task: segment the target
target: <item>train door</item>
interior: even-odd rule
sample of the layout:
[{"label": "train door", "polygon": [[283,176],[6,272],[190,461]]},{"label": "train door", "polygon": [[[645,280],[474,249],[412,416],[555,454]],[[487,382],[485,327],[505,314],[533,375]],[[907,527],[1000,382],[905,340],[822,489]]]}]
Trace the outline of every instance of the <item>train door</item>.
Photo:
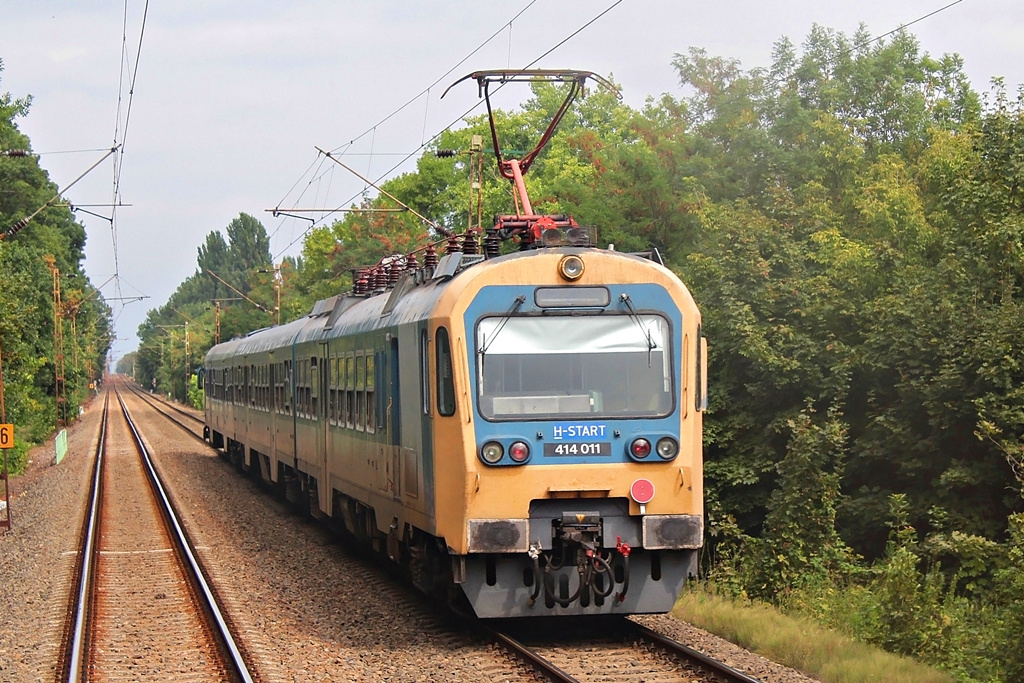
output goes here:
[{"label": "train door", "polygon": [[266,417],[269,428],[268,441],[269,449],[267,454],[270,480],[277,480],[277,441],[278,403],[279,399],[277,390],[278,376],[278,369],[273,350],[268,355],[267,371],[268,375],[267,382],[268,386],[267,409]]},{"label": "train door", "polygon": [[384,423],[391,448],[392,458],[391,467],[393,486],[392,492],[394,500],[400,500],[402,491],[402,463],[403,457],[401,423],[401,405],[399,365],[399,341],[397,336],[390,335],[390,343],[385,370],[385,375],[383,384],[387,391],[380,392],[386,396],[384,416]]},{"label": "train door", "polygon": [[330,442],[329,400],[330,372],[329,347],[327,342],[320,342],[317,353],[313,360],[317,367],[312,372],[312,380],[315,384],[312,391],[316,403],[312,415],[316,422],[315,454],[313,459],[319,471],[318,492],[320,510],[331,514],[331,488],[327,449]]}]

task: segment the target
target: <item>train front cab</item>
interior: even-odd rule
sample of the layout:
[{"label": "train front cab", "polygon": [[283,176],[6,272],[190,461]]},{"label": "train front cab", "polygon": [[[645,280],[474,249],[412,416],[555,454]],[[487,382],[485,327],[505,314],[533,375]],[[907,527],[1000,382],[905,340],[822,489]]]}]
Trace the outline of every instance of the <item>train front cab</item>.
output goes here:
[{"label": "train front cab", "polygon": [[[496,263],[465,285],[448,326],[435,327],[438,397],[435,452],[440,459],[456,442],[464,446],[465,479],[460,482],[454,468],[438,464],[438,491],[457,486],[466,492],[462,515],[439,500],[439,526],[457,560],[455,577],[479,617],[496,617],[668,612],[689,574],[694,574],[703,532],[701,432],[706,354],[698,312],[688,292],[669,270],[640,259],[593,250],[576,250],[592,274],[569,283],[560,275],[564,249],[521,262]],[[446,521],[457,518],[460,529],[445,530]]]}]

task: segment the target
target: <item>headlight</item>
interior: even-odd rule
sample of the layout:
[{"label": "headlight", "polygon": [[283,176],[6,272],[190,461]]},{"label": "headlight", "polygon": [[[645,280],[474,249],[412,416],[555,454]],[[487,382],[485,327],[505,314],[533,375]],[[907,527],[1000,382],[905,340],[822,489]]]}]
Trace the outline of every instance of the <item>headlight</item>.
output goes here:
[{"label": "headlight", "polygon": [[561,277],[569,281],[576,281],[583,275],[585,268],[584,263],[580,257],[575,255],[567,255],[562,258],[558,265],[558,271]]},{"label": "headlight", "polygon": [[481,449],[481,456],[484,461],[489,464],[495,464],[500,461],[504,453],[504,449],[500,443],[492,441],[485,443]]},{"label": "headlight", "polygon": [[674,438],[670,437],[662,437],[657,443],[656,449],[659,456],[665,460],[672,460],[678,453],[679,449],[678,444]]}]

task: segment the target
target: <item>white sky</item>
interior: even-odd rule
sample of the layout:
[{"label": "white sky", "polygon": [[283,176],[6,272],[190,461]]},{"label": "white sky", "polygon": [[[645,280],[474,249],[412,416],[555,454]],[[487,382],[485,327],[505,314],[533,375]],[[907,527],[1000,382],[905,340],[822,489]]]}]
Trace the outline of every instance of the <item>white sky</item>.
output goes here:
[{"label": "white sky", "polygon": [[[64,188],[114,144],[120,86],[122,95],[119,140],[125,139],[121,184],[122,206],[115,222],[120,293],[111,282],[102,289],[106,298],[148,296],[142,302],[112,303],[116,317],[115,359],[136,347],[135,331],[149,309],[162,305],[180,282],[195,271],[197,250],[210,230],[222,230],[242,211],[258,217],[272,234],[272,255],[298,254],[307,221],[271,217],[269,207],[347,205],[364,184],[343,170],[320,166],[314,146],[334,150],[354,140],[346,162],[375,179],[478,102],[475,84],[467,82],[439,101],[444,87],[473,70],[526,67],[613,4],[614,0],[360,2],[239,0],[150,2],[140,53],[139,38],[145,0],[0,0],[0,92],[34,97],[29,117],[17,121],[55,183]],[[692,45],[741,62],[744,69],[768,65],[773,42],[786,35],[799,47],[814,22],[851,35],[863,21],[872,35],[883,34],[948,5],[953,0],[868,0],[861,2],[794,0],[724,0],[702,4],[672,0],[625,0],[534,66],[541,68],[576,68],[614,76],[628,104],[639,108],[648,96],[681,92],[670,61]],[[976,91],[987,91],[992,76],[1004,76],[1012,95],[1024,80],[1024,5],[1018,0],[964,0],[909,28],[929,54],[959,53]],[[114,234],[107,220],[78,212],[88,234],[86,269],[94,285],[102,285],[114,272]],[[114,165],[109,159],[67,193],[74,205],[111,203]],[[122,129],[129,87],[122,83],[122,43],[131,68],[140,54],[127,137]],[[524,86],[502,92],[496,106],[510,109],[530,93]],[[440,79],[441,83],[384,124],[373,126]],[[466,56],[496,33],[496,37],[458,67]],[[93,207],[87,210],[110,216],[111,208]]]}]

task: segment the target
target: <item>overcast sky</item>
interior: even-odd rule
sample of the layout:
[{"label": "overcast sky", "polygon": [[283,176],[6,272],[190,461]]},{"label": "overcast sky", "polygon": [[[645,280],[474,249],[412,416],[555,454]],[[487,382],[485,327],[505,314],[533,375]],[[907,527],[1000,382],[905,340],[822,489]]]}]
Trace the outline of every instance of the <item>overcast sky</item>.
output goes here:
[{"label": "overcast sky", "polygon": [[[632,107],[662,93],[681,94],[670,60],[693,46],[740,61],[745,69],[769,65],[772,44],[785,35],[799,46],[814,23],[852,34],[863,21],[872,35],[881,35],[943,8],[953,0],[868,0],[842,3],[817,0],[720,0],[711,4],[671,0],[571,0],[358,2],[241,0],[150,2],[142,33],[145,0],[0,0],[0,92],[34,98],[29,116],[18,121],[54,182],[64,188],[117,141],[125,140],[120,180],[121,202],[113,231],[108,220],[78,211],[88,235],[86,269],[95,286],[119,272],[120,292],[112,281],[101,289],[106,298],[148,296],[137,302],[112,303],[117,319],[114,358],[136,348],[136,329],[149,309],[162,305],[180,282],[196,270],[197,248],[211,230],[221,230],[242,211],[258,217],[267,228],[274,257],[299,254],[307,221],[271,216],[270,207],[347,205],[363,188],[362,181],[319,160],[314,146],[347,152],[349,165],[376,179],[478,102],[475,84],[464,84],[439,100],[445,86],[474,70],[525,67],[550,51],[534,67],[584,69],[615,77]],[[987,91],[992,76],[1004,76],[1012,94],[1024,80],[1024,4],[1019,0],[963,0],[908,28],[931,56],[958,53],[976,90]],[[111,203],[115,165],[110,158],[66,194],[76,206]],[[511,109],[530,93],[526,87],[503,90],[498,106]],[[126,133],[125,118],[131,75],[136,79]],[[110,217],[109,207],[88,207],[89,211]],[[610,11],[571,38],[574,33],[611,6]],[[408,107],[381,124],[383,119],[411,100]]]}]

